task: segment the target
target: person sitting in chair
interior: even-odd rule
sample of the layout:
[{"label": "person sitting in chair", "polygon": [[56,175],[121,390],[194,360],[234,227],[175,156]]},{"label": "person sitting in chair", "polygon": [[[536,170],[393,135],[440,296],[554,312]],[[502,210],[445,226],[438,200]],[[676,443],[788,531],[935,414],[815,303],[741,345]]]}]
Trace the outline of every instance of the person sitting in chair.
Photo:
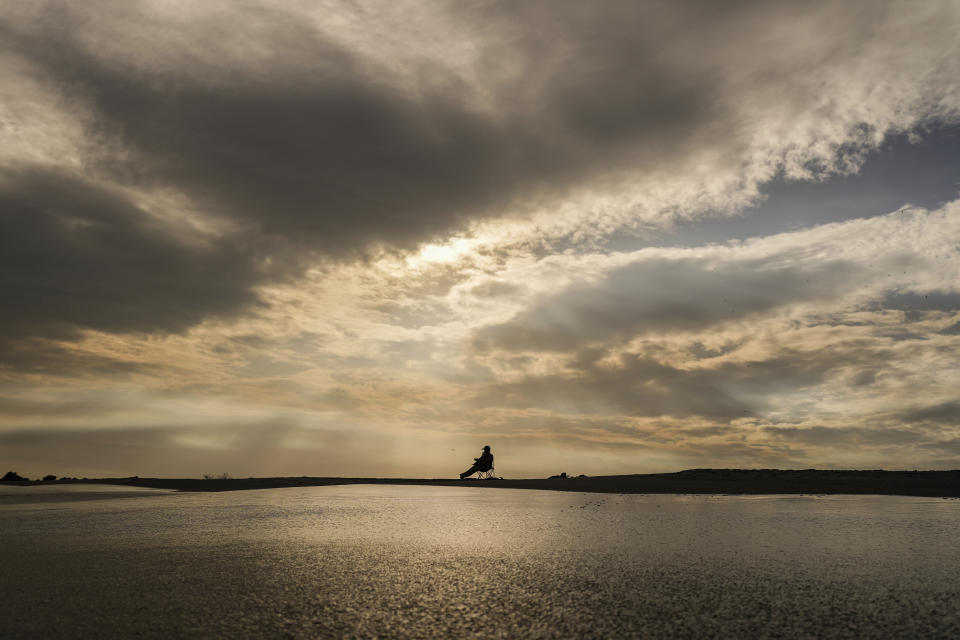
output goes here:
[{"label": "person sitting in chair", "polygon": [[483,447],[483,453],[479,458],[475,458],[474,466],[459,475],[460,479],[463,479],[477,472],[482,472],[492,470],[494,458],[490,450],[490,446],[488,445]]}]

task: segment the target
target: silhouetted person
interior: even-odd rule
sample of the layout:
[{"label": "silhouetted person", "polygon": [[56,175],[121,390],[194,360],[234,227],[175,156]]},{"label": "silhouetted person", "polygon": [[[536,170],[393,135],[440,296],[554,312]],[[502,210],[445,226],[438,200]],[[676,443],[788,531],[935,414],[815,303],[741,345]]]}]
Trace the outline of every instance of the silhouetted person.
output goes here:
[{"label": "silhouetted person", "polygon": [[490,446],[488,445],[483,447],[483,452],[480,457],[474,459],[474,465],[469,469],[459,475],[461,480],[477,472],[482,472],[492,470],[494,458],[490,450]]}]

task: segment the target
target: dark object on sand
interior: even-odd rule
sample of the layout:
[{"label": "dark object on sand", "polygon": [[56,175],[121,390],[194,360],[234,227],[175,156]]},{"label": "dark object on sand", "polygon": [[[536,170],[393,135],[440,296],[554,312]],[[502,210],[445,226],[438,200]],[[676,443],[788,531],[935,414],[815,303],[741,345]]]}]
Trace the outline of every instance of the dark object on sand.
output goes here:
[{"label": "dark object on sand", "polygon": [[15,471],[8,471],[3,477],[0,481],[26,481],[29,479],[19,476]]},{"label": "dark object on sand", "polygon": [[558,475],[550,476],[550,479],[565,479],[568,477],[566,473],[567,472],[562,472]]}]

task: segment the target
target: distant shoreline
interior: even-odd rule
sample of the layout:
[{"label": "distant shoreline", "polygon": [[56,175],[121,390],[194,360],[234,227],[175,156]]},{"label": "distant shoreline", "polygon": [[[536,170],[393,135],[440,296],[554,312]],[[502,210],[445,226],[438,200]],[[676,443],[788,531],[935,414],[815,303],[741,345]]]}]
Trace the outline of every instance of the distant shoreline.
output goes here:
[{"label": "distant shoreline", "polygon": [[413,485],[524,489],[604,493],[643,494],[743,494],[747,495],[804,494],[896,495],[936,497],[960,497],[960,470],[944,471],[824,470],[780,470],[695,469],[672,473],[535,479],[462,480],[440,479],[296,477],[206,479],[170,478],[113,478],[43,482],[19,482],[10,484],[54,484],[91,483],[121,485],[192,492],[207,492],[309,486],[365,484]]}]

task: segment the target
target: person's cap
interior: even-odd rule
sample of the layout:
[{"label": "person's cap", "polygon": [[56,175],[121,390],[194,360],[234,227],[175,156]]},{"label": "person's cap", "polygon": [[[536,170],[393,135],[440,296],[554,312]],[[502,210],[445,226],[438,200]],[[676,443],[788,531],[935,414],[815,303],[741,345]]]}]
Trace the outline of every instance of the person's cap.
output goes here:
[{"label": "person's cap", "polygon": [[486,445],[482,448],[485,450],[490,450],[490,446],[488,445]]}]

